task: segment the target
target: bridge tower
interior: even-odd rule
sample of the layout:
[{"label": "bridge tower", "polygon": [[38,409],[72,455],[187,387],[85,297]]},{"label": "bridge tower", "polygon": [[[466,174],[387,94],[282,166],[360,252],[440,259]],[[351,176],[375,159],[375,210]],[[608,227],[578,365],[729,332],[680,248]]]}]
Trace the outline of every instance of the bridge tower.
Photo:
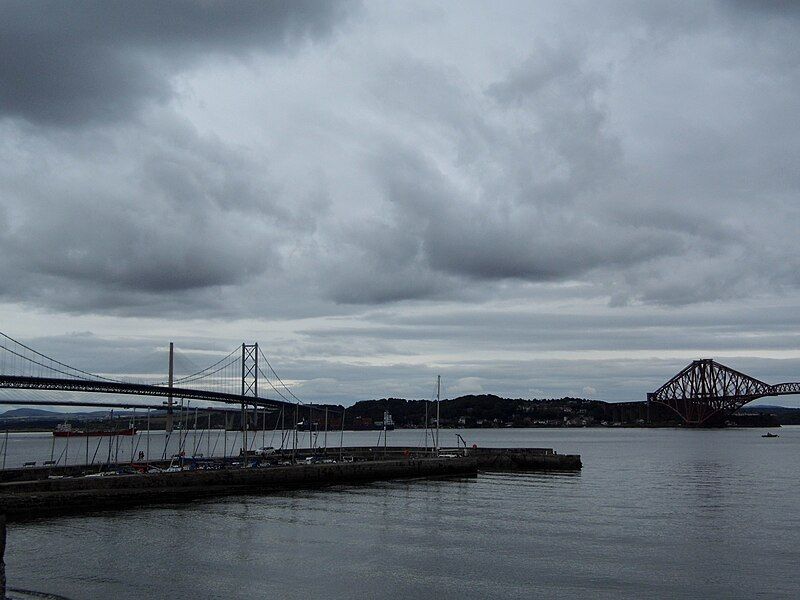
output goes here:
[{"label": "bridge tower", "polygon": [[[242,343],[242,350],[241,375],[241,394],[242,398],[241,409],[242,435],[243,445],[243,457],[247,457],[247,428],[248,420],[247,415],[246,398],[251,397],[258,398],[258,343],[250,344]],[[244,466],[247,461],[243,461]]]}]

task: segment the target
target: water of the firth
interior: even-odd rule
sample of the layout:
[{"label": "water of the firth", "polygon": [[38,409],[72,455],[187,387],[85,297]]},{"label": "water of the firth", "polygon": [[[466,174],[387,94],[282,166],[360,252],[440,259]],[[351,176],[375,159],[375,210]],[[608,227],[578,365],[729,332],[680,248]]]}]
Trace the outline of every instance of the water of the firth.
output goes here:
[{"label": "water of the firth", "polygon": [[[475,479],[452,481],[406,481],[210,501],[10,525],[6,566],[11,586],[61,594],[73,599],[136,599],[371,598],[389,599],[414,598],[797,598],[800,592],[800,427],[783,427],[777,439],[762,439],[760,430],[738,429],[703,431],[660,429],[461,430],[469,443],[485,446],[540,446],[583,455],[584,469],[579,475],[482,473]],[[391,431],[390,445],[419,444],[419,431]],[[346,433],[345,444],[374,444],[376,433]],[[441,441],[454,444],[454,430],[445,430]]]}]

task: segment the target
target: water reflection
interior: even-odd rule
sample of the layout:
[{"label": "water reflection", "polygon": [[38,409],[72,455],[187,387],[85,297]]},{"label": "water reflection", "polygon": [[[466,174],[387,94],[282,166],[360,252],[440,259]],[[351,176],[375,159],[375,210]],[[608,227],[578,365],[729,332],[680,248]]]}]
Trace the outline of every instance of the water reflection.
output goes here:
[{"label": "water reflection", "polygon": [[[758,431],[711,432],[671,430],[487,430],[461,432],[469,443],[498,446],[544,446],[582,454],[585,467],[581,474],[480,473],[477,478],[388,482],[264,496],[241,496],[174,506],[13,525],[9,533],[8,570],[12,584],[82,598],[304,598],[412,598],[558,597],[563,598],[794,597],[800,581],[797,570],[800,518],[798,514],[800,428],[786,428],[779,439],[761,443]],[[415,443],[418,432],[394,432],[396,445]],[[350,434],[345,443],[368,443],[372,433]]]}]

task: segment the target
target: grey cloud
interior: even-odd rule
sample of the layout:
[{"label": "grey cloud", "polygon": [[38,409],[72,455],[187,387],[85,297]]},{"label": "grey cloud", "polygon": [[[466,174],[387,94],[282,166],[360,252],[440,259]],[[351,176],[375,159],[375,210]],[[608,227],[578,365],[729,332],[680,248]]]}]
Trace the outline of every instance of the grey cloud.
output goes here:
[{"label": "grey cloud", "polygon": [[[430,270],[444,279],[437,285],[407,285],[417,298],[455,297],[466,287],[504,280],[527,282],[589,281],[606,290],[613,306],[636,302],[676,306],[729,297],[746,297],[765,286],[777,290],[795,279],[786,260],[785,236],[773,234],[797,222],[772,223],[772,215],[786,215],[798,183],[788,165],[798,150],[788,118],[793,92],[784,93],[776,87],[782,76],[796,90],[792,71],[769,62],[777,52],[749,40],[735,49],[741,78],[732,93],[736,103],[760,106],[764,112],[732,123],[735,110],[718,110],[720,122],[695,122],[691,110],[714,111],[708,102],[688,109],[685,120],[677,110],[672,122],[649,121],[650,132],[666,153],[653,163],[640,163],[619,130],[619,85],[635,86],[617,74],[628,69],[637,74],[641,52],[651,52],[655,61],[688,54],[709,30],[728,43],[739,33],[713,21],[714,11],[704,7],[705,27],[682,28],[679,18],[662,25],[663,9],[634,11],[659,28],[659,37],[652,45],[640,44],[611,66],[591,60],[591,44],[537,44],[529,58],[481,92],[465,82],[456,71],[414,59],[392,61],[369,90],[403,127],[395,128],[378,142],[371,169],[379,187],[386,217],[371,234],[403,237],[417,252],[371,253],[368,244],[362,247],[380,273],[394,271],[422,282]],[[348,301],[396,301],[397,294],[377,295],[350,283]],[[742,83],[757,75],[757,68],[770,94],[758,98]],[[711,52],[702,57],[711,73],[719,73],[721,58]],[[753,202],[764,204],[764,211],[750,211]],[[775,49],[789,38],[778,35]],[[671,139],[669,127],[675,126],[678,135]],[[722,90],[731,83],[719,81]]]},{"label": "grey cloud", "polygon": [[721,6],[726,9],[740,11],[748,16],[759,15],[796,18],[800,16],[800,6],[792,0],[721,0]]},{"label": "grey cloud", "polygon": [[[276,248],[295,225],[291,209],[275,205],[275,191],[266,177],[253,177],[253,166],[246,158],[214,139],[208,140],[190,128],[160,116],[153,124],[153,129],[113,130],[88,143],[75,134],[66,134],[66,141],[79,140],[82,150],[74,152],[58,171],[46,163],[31,163],[10,152],[4,157],[2,199],[6,215],[4,232],[0,240],[4,254],[2,296],[72,310],[163,304],[157,297],[173,295],[176,306],[191,294],[199,305],[208,307],[222,300],[199,293],[206,289],[220,289],[241,284],[255,276],[281,271],[281,262]],[[22,135],[19,129],[7,124],[5,134],[19,140],[19,149],[48,155],[58,152],[58,143],[46,136]],[[136,141],[125,154],[106,153],[107,145],[127,144]],[[14,204],[10,199],[24,192],[26,202]]]},{"label": "grey cloud", "polygon": [[590,314],[580,311],[566,311],[552,312],[544,310],[533,311],[508,308],[501,310],[483,307],[469,307],[451,308],[444,313],[440,311],[428,311],[406,314],[390,310],[378,311],[368,315],[369,320],[394,325],[414,327],[443,326],[451,327],[468,326],[482,326],[489,327],[504,326],[522,330],[532,326],[537,327],[549,326],[555,329],[592,330],[598,328],[704,328],[711,327],[722,330],[739,331],[746,326],[752,330],[773,331],[792,329],[800,322],[800,315],[793,301],[785,304],[771,304],[767,310],[754,311],[749,307],[738,306],[722,308],[709,306],[696,306],[678,313],[647,310],[621,312],[604,308],[599,314]]},{"label": "grey cloud", "polygon": [[[507,396],[579,394],[591,387],[604,399],[638,400],[703,351],[770,381],[796,378],[797,361],[744,358],[743,354],[791,357],[797,345],[798,214],[798,21],[781,6],[729,2],[637,3],[620,0],[597,11],[592,3],[513,4],[497,12],[478,2],[438,7],[366,3],[339,35],[330,35],[352,10],[349,4],[206,4],[10,4],[0,30],[4,62],[0,69],[0,305],[6,321],[43,315],[95,331],[133,321],[155,340],[176,323],[198,328],[198,346],[217,349],[199,330],[214,325],[234,340],[259,338],[285,377],[298,380],[302,398],[345,401],[389,395],[425,397],[437,371],[453,386],[472,385]],[[110,370],[121,366],[85,349],[92,337],[41,341]],[[110,354],[146,355],[154,342],[97,343]],[[672,356],[685,353],[682,359],[590,360],[593,355]],[[552,350],[572,360],[525,360]]]},{"label": "grey cloud", "polygon": [[[731,35],[701,6],[704,22],[688,30],[679,11],[625,7],[624,27],[658,26],[661,38],[636,44],[636,60],[620,52],[604,62],[594,58],[601,40],[571,37],[532,41],[529,56],[477,87],[458,66],[396,52],[369,60],[362,99],[378,125],[367,133],[335,125],[337,137],[368,146],[371,157],[351,168],[372,176],[372,196],[348,201],[349,191],[331,181],[322,209],[294,197],[298,185],[264,171],[265,159],[179,124],[179,119],[140,114],[140,126],[62,134],[47,148],[21,148],[72,161],[73,172],[101,168],[80,185],[55,177],[47,186],[38,181],[50,175],[44,166],[29,180],[10,170],[3,204],[19,206],[5,217],[15,224],[5,234],[10,269],[48,276],[47,286],[35,286],[29,273],[5,287],[7,299],[33,287],[49,290],[41,301],[79,297],[65,292],[69,281],[100,288],[85,291],[104,307],[113,306],[121,293],[143,294],[134,304],[154,302],[159,294],[242,286],[280,271],[287,259],[307,274],[291,283],[320,294],[315,304],[368,305],[419,299],[477,299],[502,293],[516,295],[532,283],[580,282],[607,296],[615,307],[638,302],[675,306],[732,295],[745,297],[761,287],[792,286],[796,277],[778,236],[763,244],[767,210],[756,213],[745,227],[747,183],[755,182],[774,214],[782,214],[797,184],[786,165],[798,151],[783,116],[769,121],[787,142],[761,145],[753,159],[736,150],[758,135],[756,129],[719,127],[717,138],[695,127],[673,146],[651,119],[641,136],[666,145],[654,165],[642,165],[630,148],[618,86],[634,89],[640,60],[661,61],[696,42],[696,32]],[[302,3],[252,5],[216,16],[217,5],[175,3],[158,12],[150,5],[80,5],[72,12],[59,5],[36,27],[24,15],[42,5],[15,5],[15,36],[34,28],[33,41],[59,35],[108,46],[119,55],[143,61],[149,74],[167,83],[169,74],[201,64],[212,54],[241,55],[256,47],[270,50],[292,46],[300,38],[326,35],[350,7],[330,4],[317,11]],[[346,223],[349,202],[368,202],[380,207],[375,218]],[[245,237],[259,260],[241,260],[236,239]],[[755,53],[744,73],[764,64],[769,55]],[[38,135],[21,125],[8,131],[22,139]],[[121,97],[137,103],[147,96],[121,88]],[[781,116],[788,101],[761,101]],[[61,205],[52,211],[44,199],[55,191]],[[765,264],[780,263],[781,275],[769,276]],[[134,146],[133,161],[120,159],[128,145]],[[705,53],[710,68],[718,66],[714,54]],[[308,163],[325,162],[311,150]],[[94,180],[106,180],[108,189],[98,189]],[[30,239],[50,240],[37,248]],[[720,211],[736,216],[719,220]]]},{"label": "grey cloud", "polygon": [[368,354],[375,354],[377,348],[389,341],[398,349],[406,345],[410,353],[415,344],[432,342],[488,351],[512,350],[523,352],[572,351],[606,351],[624,348],[632,352],[639,350],[676,350],[706,352],[777,350],[792,350],[797,347],[800,336],[797,332],[798,320],[793,313],[795,306],[774,312],[781,317],[750,321],[745,314],[711,314],[703,312],[680,316],[651,315],[635,317],[610,314],[597,315],[546,313],[535,314],[493,310],[461,311],[455,310],[450,314],[398,320],[367,319],[355,326],[312,328],[302,332],[310,340],[340,339],[351,345],[369,346]]},{"label": "grey cloud", "polygon": [[175,0],[170,2],[4,2],[0,32],[0,115],[21,117],[36,123],[77,125],[91,121],[109,122],[130,117],[146,101],[164,102],[173,95],[170,76],[210,54],[238,55],[254,49],[283,50],[303,40],[323,38],[352,9],[349,2],[318,2],[303,0],[268,2],[238,2],[234,8],[222,3],[187,0]]},{"label": "grey cloud", "polygon": [[[503,83],[491,86],[489,96],[478,97],[446,73],[425,68],[394,68],[384,86],[377,86],[389,105],[417,127],[442,126],[456,154],[452,157],[431,156],[396,139],[385,139],[373,163],[373,171],[386,196],[387,220],[376,225],[384,233],[400,231],[418,251],[408,256],[405,265],[422,265],[442,274],[484,280],[512,279],[547,281],[575,278],[600,267],[615,268],[644,262],[654,257],[681,254],[689,232],[630,225],[614,218],[614,209],[623,210],[596,188],[620,170],[617,142],[603,131],[604,113],[592,98],[603,79],[588,69],[579,58],[564,50],[556,52],[544,49],[542,55],[528,61]],[[429,94],[435,78],[445,78],[434,94]],[[442,289],[419,288],[420,295],[429,296]],[[409,98],[409,91],[423,82],[416,98]],[[440,118],[444,106],[455,107],[450,115]],[[407,101],[394,102],[395,91]],[[437,166],[443,161],[453,160],[444,169]],[[397,252],[389,260],[403,260]],[[633,203],[633,197],[619,201]]]},{"label": "grey cloud", "polygon": [[364,227],[365,223],[359,223],[357,227],[347,227],[341,232],[336,248],[331,251],[328,271],[323,273],[327,293],[337,302],[356,304],[378,304],[434,295],[437,289],[437,282],[421,261],[421,251],[419,240],[410,232],[404,231],[393,224],[379,221]]},{"label": "grey cloud", "polygon": [[175,342],[175,363],[176,373],[187,374],[201,369],[217,361],[237,346],[237,341],[171,335],[160,338],[125,336],[111,338],[95,334],[90,331],[75,331],[63,335],[45,336],[24,340],[26,345],[48,356],[77,368],[93,372],[122,376],[145,375],[149,374],[157,376],[168,372],[168,345],[170,341]]}]

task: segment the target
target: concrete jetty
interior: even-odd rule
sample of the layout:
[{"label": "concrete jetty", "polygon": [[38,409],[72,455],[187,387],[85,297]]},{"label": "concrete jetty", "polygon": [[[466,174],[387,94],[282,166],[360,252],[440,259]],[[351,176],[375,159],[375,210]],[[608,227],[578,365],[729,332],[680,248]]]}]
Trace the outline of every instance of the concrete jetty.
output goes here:
[{"label": "concrete jetty", "polygon": [[458,458],[427,458],[400,460],[382,460],[345,463],[317,464],[302,464],[261,468],[237,468],[104,476],[100,477],[76,477],[12,482],[0,484],[0,513],[4,513],[9,520],[67,514],[105,509],[114,509],[146,504],[189,501],[205,497],[243,493],[267,493],[292,489],[405,478],[461,476],[473,476],[477,474],[477,461],[473,458],[462,457]]},{"label": "concrete jetty", "polygon": [[[474,457],[480,470],[517,471],[573,471],[582,469],[581,457],[577,455],[568,455],[560,454],[549,448],[512,448],[466,447],[440,447],[439,456],[452,457]],[[356,459],[365,460],[385,459],[389,458],[400,459],[411,456],[418,457],[433,455],[433,451],[422,447],[376,447],[351,447],[343,449],[343,454]],[[315,455],[315,451],[304,450],[300,455],[304,458]],[[334,454],[338,456],[340,450],[336,449]]]},{"label": "concrete jetty", "polygon": [[[123,471],[120,465],[107,465],[98,473],[98,467],[74,466],[58,468],[9,470],[4,472],[0,485],[0,512],[11,521],[25,519],[170,502],[184,502],[215,496],[248,493],[269,493],[286,490],[397,479],[476,476],[479,470],[534,470],[573,471],[581,468],[580,456],[560,455],[549,449],[501,448],[495,449],[459,448],[441,449],[435,457],[425,448],[352,448],[296,451],[289,457],[280,453],[266,457],[249,456],[245,459],[207,459],[203,461],[183,460],[183,469],[175,472],[137,472],[128,464]],[[146,471],[167,464],[132,465]]]}]

